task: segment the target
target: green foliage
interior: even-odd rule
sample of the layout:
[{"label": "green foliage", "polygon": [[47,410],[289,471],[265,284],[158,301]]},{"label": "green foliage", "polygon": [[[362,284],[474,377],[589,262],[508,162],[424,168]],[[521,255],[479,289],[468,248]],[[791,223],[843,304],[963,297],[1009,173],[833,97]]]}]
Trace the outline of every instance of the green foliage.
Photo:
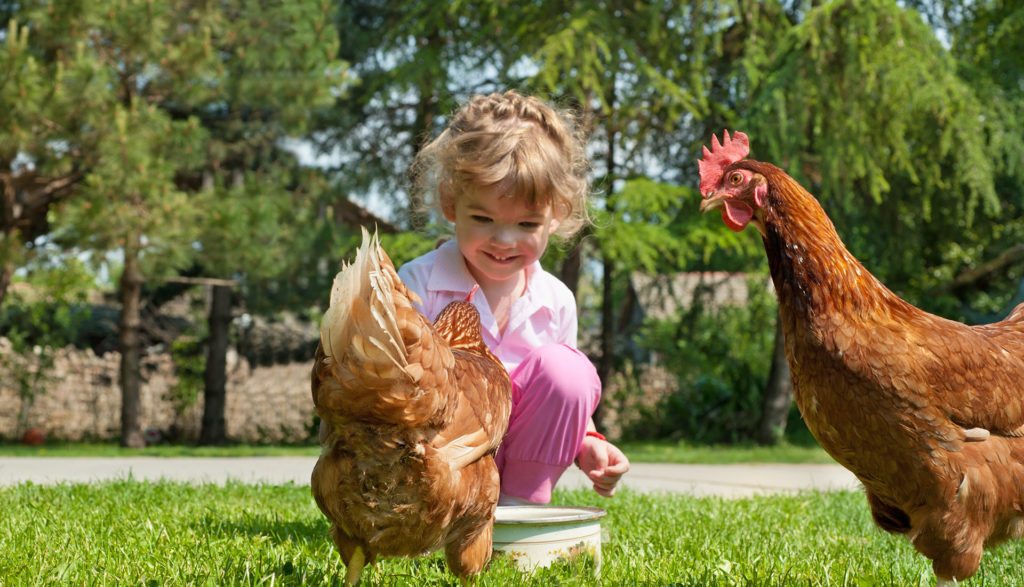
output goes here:
[{"label": "green foliage", "polygon": [[[1024,242],[1024,141],[1019,130],[1024,124],[1024,93],[1020,85],[1024,72],[1024,5],[1008,1],[976,2],[962,8],[961,18],[952,20],[948,25],[953,37],[952,54],[957,55],[961,73],[984,99],[992,112],[985,116],[993,121],[990,127],[990,149],[997,174],[996,189],[1000,197],[1001,210],[987,223],[977,227],[971,232],[965,254],[955,259],[958,266],[969,267],[998,257],[1004,252]],[[1019,294],[1007,304],[1007,293],[1013,291],[1015,284],[1024,284],[1024,263],[1018,262],[1000,270],[960,292],[967,306],[979,313],[987,313],[986,321],[1005,315],[1011,304],[1020,300]],[[976,317],[965,311],[968,318]]]},{"label": "green foliage", "polygon": [[[280,156],[282,137],[304,131],[311,110],[330,103],[346,83],[346,67],[335,58],[339,42],[331,23],[332,4],[315,0],[270,5],[244,0],[213,4],[188,0],[154,3],[142,0],[121,0],[115,4],[26,2],[11,8],[0,71],[18,83],[0,85],[0,108],[11,113],[0,135],[0,160],[26,185],[53,183],[74,200],[50,218],[63,243],[93,251],[100,262],[107,262],[105,251],[116,250],[142,236],[142,270],[149,278],[163,276],[191,263],[196,239],[203,239],[212,272],[225,275],[246,267],[256,272],[275,270],[256,261],[282,258],[280,254],[246,254],[290,217],[280,195],[291,193],[290,175],[274,168],[279,159],[288,167],[294,159]],[[16,259],[18,241],[36,234],[16,234],[4,223],[2,260]],[[203,169],[216,178],[217,197],[195,198],[206,182],[196,176]],[[236,259],[226,267],[215,255],[221,241],[234,248]],[[235,189],[235,174],[244,175],[248,190]],[[246,207],[265,196],[276,203]],[[240,215],[235,221],[218,222],[228,213]],[[34,215],[26,225],[35,230],[39,223]],[[61,199],[34,199],[46,206]],[[242,201],[218,206],[232,196]]]},{"label": "green foliage", "polygon": [[129,107],[114,106],[111,133],[101,139],[98,146],[99,162],[88,174],[79,196],[64,206],[59,217],[62,228],[61,237],[100,254],[123,247],[132,235],[144,235],[144,249],[141,255],[144,274],[158,276],[170,274],[188,263],[194,251],[190,243],[198,236],[200,210],[193,205],[188,194],[175,186],[174,176],[198,165],[204,133],[195,119],[177,122],[155,107],[134,100]]},{"label": "green foliage", "polygon": [[[339,39],[331,20],[335,9],[330,2],[319,0],[299,2],[266,3],[253,0],[242,0],[226,4],[221,15],[225,34],[216,39],[224,71],[218,97],[233,115],[226,119],[250,140],[273,140],[282,134],[300,133],[307,128],[311,110],[331,104],[348,82],[348,72],[344,62],[338,60]],[[255,125],[262,137],[248,133]],[[246,148],[245,141],[231,147]]]},{"label": "green foliage", "polygon": [[24,428],[31,405],[53,380],[55,351],[72,343],[79,327],[88,317],[81,304],[91,286],[91,277],[80,262],[69,259],[61,266],[38,267],[23,280],[0,309],[0,334],[10,343],[8,349],[0,353],[0,368],[10,380],[3,382],[15,388],[22,403],[19,415],[19,428]]},{"label": "green foliage", "polygon": [[[24,265],[33,261],[35,250],[24,245],[50,230],[47,214],[48,206],[66,196],[71,186],[82,179],[81,170],[93,160],[96,128],[104,126],[102,100],[104,89],[111,81],[83,46],[72,46],[63,51],[59,62],[51,58],[53,54],[46,32],[29,17],[6,20],[6,34],[0,34],[0,110],[5,115],[0,118],[0,181],[4,195],[0,200],[0,269]],[[19,2],[16,11],[32,9]]]},{"label": "green foliage", "polygon": [[425,234],[416,232],[404,232],[393,234],[384,234],[380,236],[382,246],[388,253],[396,268],[400,268],[405,263],[434,249],[439,241]]},{"label": "green foliage", "polygon": [[598,211],[595,220],[597,228],[595,234],[603,252],[611,261],[654,273],[659,267],[682,265],[693,249],[687,241],[694,235],[675,233],[671,224],[674,218],[681,213],[681,207],[689,202],[694,190],[678,186],[655,182],[648,179],[636,179],[624,183],[623,187],[609,203],[610,210]]},{"label": "green foliage", "polygon": [[224,32],[216,41],[221,63],[216,95],[191,111],[201,119],[209,135],[197,208],[205,212],[199,241],[200,263],[206,273],[226,277],[245,276],[258,279],[281,274],[303,252],[309,225],[315,221],[318,204],[326,189],[324,180],[300,170],[294,156],[283,149],[282,141],[305,133],[313,111],[330,105],[348,82],[347,67],[337,59],[338,37],[331,23],[333,6],[319,0],[269,4],[245,0],[226,5],[222,10]]},{"label": "green foliage", "polygon": [[493,75],[507,76],[508,65],[495,61],[502,43],[494,33],[494,17],[504,20],[508,12],[500,2],[407,2],[403,0],[349,0],[339,3],[336,20],[341,42],[339,57],[350,63],[354,80],[332,110],[319,113],[314,139],[324,152],[339,152],[334,179],[338,191],[355,202],[379,196],[395,207],[392,220],[397,226],[418,228],[428,221],[422,201],[408,190],[408,169],[423,142],[439,134],[445,116],[456,108],[456,103],[473,91],[482,89],[479,79]]},{"label": "green foliage", "polygon": [[170,349],[177,382],[168,390],[175,412],[180,416],[195,404],[205,385],[204,378],[206,360],[205,347],[205,342],[202,337],[193,335],[183,335],[172,341]]},{"label": "green foliage", "polygon": [[216,177],[212,186],[193,195],[194,207],[203,212],[201,229],[197,237],[201,264],[205,273],[227,277],[240,273],[255,277],[279,274],[289,262],[287,251],[296,244],[297,234],[286,225],[312,220],[303,192],[290,190],[282,181],[291,175],[282,169],[268,178],[266,170],[244,172],[240,171],[233,177]]},{"label": "green foliage", "polygon": [[[63,132],[48,134],[42,143],[27,143],[28,132],[9,132],[17,145],[0,154],[0,176],[4,181],[4,192],[34,204],[27,212],[7,213],[18,208],[5,195],[0,266],[5,278],[12,266],[11,242],[28,242],[42,231],[65,247],[89,252],[97,265],[106,264],[113,254],[123,259],[125,269],[122,294],[125,324],[135,324],[141,282],[159,281],[189,267],[200,266],[204,273],[233,277],[248,270],[257,276],[282,271],[286,238],[269,239],[292,219],[300,226],[306,216],[288,213],[289,205],[304,208],[310,204],[291,181],[294,161],[281,144],[292,133],[303,133],[310,110],[330,103],[345,82],[345,66],[334,58],[339,43],[331,22],[332,3],[316,0],[270,4],[248,0],[212,3],[199,0],[118,0],[112,3],[25,2],[9,8],[11,38],[0,66],[8,71],[34,73],[37,63],[47,73],[82,70],[91,82],[79,98],[90,107],[57,117],[59,105],[26,111],[15,130],[52,126]],[[122,378],[125,443],[138,444],[137,422],[132,422],[140,374],[127,370]],[[35,91],[61,90],[45,78],[29,76],[24,88]],[[124,332],[124,366],[137,364],[131,336]],[[59,158],[69,170],[44,167],[51,150],[68,156]],[[23,25],[34,35],[19,33]]]},{"label": "green foliage", "polygon": [[[749,264],[755,257],[747,236],[727,233],[722,227],[694,221],[699,197],[694,187],[696,150],[689,149],[703,133],[703,123],[717,107],[711,99],[709,65],[723,48],[729,25],[743,19],[747,8],[731,3],[666,2],[630,3],[605,1],[558,6],[544,3],[530,5],[514,18],[516,37],[537,69],[528,84],[542,94],[559,97],[576,105],[585,123],[594,170],[596,223],[593,238],[601,265],[602,295],[595,301],[601,305],[600,344],[607,356],[599,357],[599,373],[605,377],[623,364],[620,356],[610,355],[607,349],[618,348],[618,329],[628,317],[627,279],[634,270],[670,273],[702,265],[715,257],[714,244],[725,244],[730,252],[748,251],[738,264]],[[582,315],[591,309],[581,303]],[[721,60],[733,62],[733,55]]]},{"label": "green foliage", "polygon": [[675,320],[651,321],[645,324],[639,339],[640,345],[656,355],[658,361],[678,378],[678,389],[655,406],[629,430],[623,431],[627,438],[685,438],[694,442],[711,443],[749,442],[754,436],[771,363],[777,305],[772,292],[765,287],[768,277],[762,275],[748,279],[748,302],[744,306],[711,307],[710,291],[697,291],[691,303]]},{"label": "green foliage", "polygon": [[[800,179],[814,186],[822,198],[849,206],[859,202],[854,187],[860,187],[878,204],[892,188],[892,176],[903,175],[911,185],[962,187],[968,196],[952,211],[969,218],[982,203],[991,211],[996,202],[991,180],[992,161],[984,145],[983,107],[968,85],[957,77],[955,62],[916,13],[901,9],[889,0],[866,2],[830,2],[810,12],[802,23],[792,29],[779,53],[778,74],[759,88],[759,100],[755,102],[755,129],[764,133],[761,152],[774,157]],[[934,205],[925,197],[917,214],[929,220]],[[819,158],[810,162],[805,154],[811,151]]]},{"label": "green foliage", "polygon": [[916,12],[902,8],[890,0],[873,0],[869,2],[831,1],[811,10],[788,33],[777,54],[772,73],[754,88],[753,105],[745,117],[753,141],[752,156],[782,166],[818,197],[852,251],[888,285],[914,302],[955,314],[954,300],[942,299],[934,292],[962,270],[997,254],[1010,241],[990,238],[992,228],[1005,224],[1021,225],[1019,189],[997,183],[1006,161],[1021,160],[1021,133],[1006,133],[1005,103],[994,101],[985,81],[964,79],[961,66]]},{"label": "green foliage", "polygon": [[94,277],[80,260],[73,258],[60,258],[51,263],[35,263],[28,267],[25,275],[15,280],[16,286],[0,311],[0,334],[9,337],[13,335],[24,339],[26,344],[59,347],[73,343],[78,323],[89,316],[81,307],[94,286]]}]

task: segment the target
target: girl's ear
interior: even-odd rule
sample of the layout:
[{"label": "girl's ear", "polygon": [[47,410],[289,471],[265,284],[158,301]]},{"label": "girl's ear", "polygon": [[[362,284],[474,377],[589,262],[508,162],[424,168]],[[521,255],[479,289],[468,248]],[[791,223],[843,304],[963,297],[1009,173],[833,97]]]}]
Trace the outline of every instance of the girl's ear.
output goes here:
[{"label": "girl's ear", "polygon": [[455,223],[455,198],[450,186],[444,183],[439,188],[439,193],[442,212],[445,218],[451,222]]},{"label": "girl's ear", "polygon": [[549,229],[549,233],[556,233],[558,228],[561,223],[561,219],[556,216],[551,218]]},{"label": "girl's ear", "polygon": [[552,216],[549,228],[549,232],[553,234],[556,233],[561,223],[567,219],[571,212],[571,207],[568,205],[557,205],[553,202],[551,206]]}]

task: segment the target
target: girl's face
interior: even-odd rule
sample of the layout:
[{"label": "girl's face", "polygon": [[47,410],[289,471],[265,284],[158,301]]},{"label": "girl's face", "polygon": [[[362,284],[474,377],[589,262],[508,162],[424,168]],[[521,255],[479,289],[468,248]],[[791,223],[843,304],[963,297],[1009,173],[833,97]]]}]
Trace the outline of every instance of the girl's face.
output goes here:
[{"label": "girl's face", "polygon": [[540,208],[530,208],[522,200],[500,196],[499,190],[459,194],[455,199],[455,205],[445,210],[445,216],[455,224],[455,232],[459,247],[471,273],[482,286],[519,278],[521,272],[541,257],[547,246],[550,234],[558,227],[558,221],[553,215],[551,205]]}]

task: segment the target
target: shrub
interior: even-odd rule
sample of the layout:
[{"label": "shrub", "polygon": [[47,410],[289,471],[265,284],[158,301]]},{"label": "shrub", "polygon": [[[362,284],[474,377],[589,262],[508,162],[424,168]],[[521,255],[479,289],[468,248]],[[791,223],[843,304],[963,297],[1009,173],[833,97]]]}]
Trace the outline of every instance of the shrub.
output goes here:
[{"label": "shrub", "polygon": [[205,385],[205,366],[206,362],[204,341],[198,336],[192,335],[181,335],[170,344],[171,354],[177,380],[169,390],[169,397],[174,407],[175,413],[180,417],[191,407],[195,404]]},{"label": "shrub", "polygon": [[0,331],[10,344],[9,352],[0,353],[0,365],[7,385],[12,385],[17,391],[22,403],[18,420],[18,436],[27,425],[28,413],[36,398],[53,379],[54,351],[72,343],[79,325],[90,315],[83,304],[88,290],[92,285],[92,277],[79,262],[71,260],[60,266],[36,268],[10,290],[0,311]]},{"label": "shrub", "polygon": [[698,293],[691,304],[674,319],[646,322],[640,333],[639,344],[650,353],[651,363],[629,368],[617,375],[611,386],[610,403],[619,407],[622,437],[628,439],[682,439],[704,443],[732,443],[752,440],[757,429],[762,399],[771,365],[777,304],[773,295],[764,285],[766,278],[756,277],[748,285],[748,299],[746,305],[713,307],[708,304],[709,295]]}]

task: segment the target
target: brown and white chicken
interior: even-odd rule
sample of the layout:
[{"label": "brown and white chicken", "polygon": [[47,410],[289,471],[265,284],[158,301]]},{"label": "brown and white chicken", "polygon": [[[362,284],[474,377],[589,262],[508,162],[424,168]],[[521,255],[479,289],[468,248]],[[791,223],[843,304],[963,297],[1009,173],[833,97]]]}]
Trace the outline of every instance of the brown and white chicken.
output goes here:
[{"label": "brown and white chicken", "polygon": [[493,520],[499,493],[499,476],[493,457],[507,428],[511,405],[511,389],[506,369],[482,342],[478,312],[470,302],[452,302],[431,325],[413,306],[414,294],[402,283],[377,238],[363,231],[363,243],[351,265],[344,265],[334,281],[329,309],[321,322],[321,336],[312,373],[312,395],[320,423],[321,454],[312,474],[312,492],[320,509],[331,522],[331,536],[347,568],[346,584],[356,583],[364,566],[381,556],[418,556],[444,547],[450,570],[463,579],[479,573],[491,557]]}]

